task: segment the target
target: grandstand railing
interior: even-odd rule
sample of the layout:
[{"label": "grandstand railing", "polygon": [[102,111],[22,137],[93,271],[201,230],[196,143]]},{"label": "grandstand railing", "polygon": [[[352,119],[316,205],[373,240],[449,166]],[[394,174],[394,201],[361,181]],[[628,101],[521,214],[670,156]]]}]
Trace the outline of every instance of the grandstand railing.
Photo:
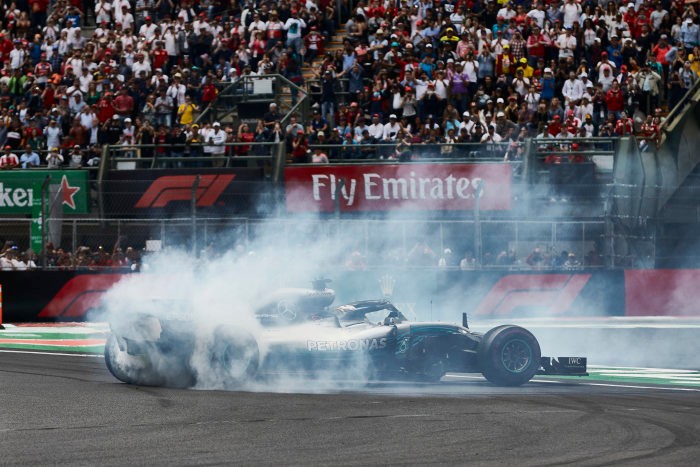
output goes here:
[{"label": "grandstand railing", "polygon": [[668,112],[660,126],[661,136],[663,138],[674,129],[678,122],[680,122],[680,118],[690,106],[695,105],[699,99],[698,94],[700,90],[700,79],[697,79],[691,89],[683,95],[682,99]]},{"label": "grandstand railing", "polygon": [[210,121],[214,120],[225,121],[236,113],[238,104],[253,103],[266,103],[275,102],[283,113],[283,117],[280,122],[282,126],[286,125],[291,115],[297,113],[303,119],[308,119],[309,115],[310,103],[309,93],[303,88],[294,83],[284,76],[279,74],[269,74],[265,75],[258,75],[242,76],[230,82],[217,84],[220,90],[216,100],[208,107],[206,119],[201,121]]},{"label": "grandstand railing", "polygon": [[384,160],[388,162],[396,162],[401,156],[401,150],[410,151],[406,161],[418,161],[426,159],[436,162],[452,162],[456,160],[467,161],[504,161],[507,153],[516,148],[508,143],[442,143],[438,144],[422,143],[414,143],[404,146],[398,141],[367,144],[310,144],[309,148],[312,152],[318,148],[329,157],[329,163],[346,163],[350,162],[361,163],[370,161],[374,162]]},{"label": "grandstand railing", "polygon": [[[602,264],[587,264],[584,258],[597,249],[605,235],[605,221],[476,220],[433,221],[425,220],[383,220],[349,219],[324,221],[295,219],[201,218],[193,222],[192,218],[142,219],[65,218],[51,224],[60,226],[60,230],[49,233],[48,240],[75,258],[78,252],[88,247],[92,253],[106,251],[111,254],[116,244],[124,251],[130,247],[147,254],[159,249],[181,248],[195,255],[209,247],[218,253],[237,250],[246,253],[269,246],[272,240],[282,255],[288,248],[298,248],[302,239],[313,244],[326,240],[341,249],[346,248],[342,262],[358,251],[369,268],[377,269],[388,268],[437,267],[439,258],[450,248],[458,265],[461,257],[470,256],[468,269],[487,269],[498,268],[516,270],[534,269],[525,259],[536,247],[552,259],[565,251],[575,254],[581,266],[601,267],[613,263],[607,256],[600,255]],[[6,239],[14,241],[22,250],[28,249],[31,219],[22,218],[3,219],[3,232]],[[427,246],[434,261],[427,264],[412,257],[418,245]],[[617,258],[614,264],[620,267],[634,265],[631,258]],[[512,262],[497,258],[509,250],[515,254],[516,261]]]},{"label": "grandstand railing", "polygon": [[[178,145],[177,153],[191,152],[186,156],[171,156],[172,144],[167,146],[151,144],[129,145],[113,145],[105,146],[105,158],[103,163],[110,170],[121,170],[192,167],[214,166],[223,167],[237,167],[246,166],[260,162],[271,162],[279,150],[280,143],[261,142],[247,143],[237,142],[214,146],[210,144],[198,143]],[[215,155],[204,151],[208,148],[223,148],[227,151],[222,155]],[[144,156],[145,150],[149,150],[150,156]],[[245,147],[244,153],[236,153],[237,149],[243,151]]]}]

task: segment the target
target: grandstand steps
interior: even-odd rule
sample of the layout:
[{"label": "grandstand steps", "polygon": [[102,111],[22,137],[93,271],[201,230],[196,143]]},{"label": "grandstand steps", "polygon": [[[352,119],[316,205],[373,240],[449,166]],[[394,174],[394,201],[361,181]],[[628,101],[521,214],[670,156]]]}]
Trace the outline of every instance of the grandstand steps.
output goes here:
[{"label": "grandstand steps", "polygon": [[[344,26],[342,26],[337,29],[335,34],[324,46],[324,51],[334,54],[338,50],[343,50],[343,40],[347,34]],[[318,57],[314,62],[312,66],[305,64],[302,68],[302,72],[305,82],[315,79],[314,67],[320,63],[322,57]]]},{"label": "grandstand steps", "polygon": [[81,29],[81,36],[87,39],[91,39],[93,36],[96,26],[92,25],[90,26],[82,26]]}]

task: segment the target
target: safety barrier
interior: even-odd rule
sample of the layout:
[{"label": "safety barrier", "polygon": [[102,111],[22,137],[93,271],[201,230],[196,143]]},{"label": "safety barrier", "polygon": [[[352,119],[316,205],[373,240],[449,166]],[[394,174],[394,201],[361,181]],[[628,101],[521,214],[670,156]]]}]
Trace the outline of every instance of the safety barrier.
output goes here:
[{"label": "safety barrier", "polygon": [[[471,321],[533,317],[566,318],[577,317],[644,316],[700,317],[695,299],[695,290],[700,279],[700,270],[628,270],[606,271],[585,269],[574,271],[549,270],[537,271],[453,271],[437,270],[407,271],[384,268],[370,271],[335,271],[332,277],[337,294],[336,303],[383,297],[389,298],[411,319],[455,322],[459,320],[462,312],[467,312]],[[0,272],[0,281],[6,288],[4,322],[84,321],[99,315],[104,293],[129,272],[120,271],[105,273],[66,271]],[[304,286],[303,281],[284,285]]]}]

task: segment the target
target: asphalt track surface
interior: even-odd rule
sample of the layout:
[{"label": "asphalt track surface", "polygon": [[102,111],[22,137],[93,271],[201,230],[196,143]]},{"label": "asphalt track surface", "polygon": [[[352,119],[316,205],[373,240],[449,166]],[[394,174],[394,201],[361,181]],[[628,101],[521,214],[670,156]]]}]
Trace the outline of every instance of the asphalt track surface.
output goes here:
[{"label": "asphalt track surface", "polygon": [[1,351],[0,360],[0,464],[21,465],[69,464],[74,465],[184,465],[261,464],[305,465],[402,463],[407,464],[554,465],[695,465],[700,455],[700,389],[587,383],[582,381],[532,382],[520,388],[498,388],[477,377],[454,376],[438,384],[417,385],[377,384],[358,390],[322,394],[185,390],[137,387],[120,383],[107,372],[101,357]]}]

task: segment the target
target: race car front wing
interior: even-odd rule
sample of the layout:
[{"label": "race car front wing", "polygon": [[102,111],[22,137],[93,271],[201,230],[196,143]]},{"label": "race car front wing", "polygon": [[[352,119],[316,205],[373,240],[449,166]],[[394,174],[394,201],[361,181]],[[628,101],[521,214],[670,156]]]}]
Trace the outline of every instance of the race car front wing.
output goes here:
[{"label": "race car front wing", "polygon": [[537,374],[544,375],[555,375],[578,376],[588,376],[587,369],[587,358],[583,357],[542,357],[541,360],[540,369]]}]

